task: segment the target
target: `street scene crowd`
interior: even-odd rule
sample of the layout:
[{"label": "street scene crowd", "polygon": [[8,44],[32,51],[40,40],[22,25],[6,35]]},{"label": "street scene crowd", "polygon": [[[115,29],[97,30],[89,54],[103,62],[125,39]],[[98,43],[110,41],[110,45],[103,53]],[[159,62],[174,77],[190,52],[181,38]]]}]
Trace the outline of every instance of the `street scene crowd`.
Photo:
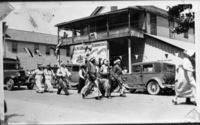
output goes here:
[{"label": "street scene crowd", "polygon": [[[79,76],[78,91],[77,93],[82,95],[83,99],[87,97],[93,90],[95,97],[96,101],[102,98],[102,97],[111,98],[111,93],[117,88],[119,88],[119,95],[125,97],[125,91],[127,87],[123,82],[122,76],[127,73],[127,69],[125,67],[122,71],[121,64],[120,66],[122,60],[120,58],[115,60],[113,66],[110,66],[109,60],[103,59],[100,61],[94,57],[86,58],[84,63],[80,65]],[[193,96],[196,101],[196,93],[195,72],[195,68],[194,70],[195,65],[194,61],[195,57],[195,52],[191,50],[184,50],[184,57],[182,61],[178,66],[176,70],[175,85],[174,89],[175,91],[175,95],[173,99],[172,98],[172,103],[176,105],[177,103],[177,98],[186,98],[186,103],[191,103],[190,97],[191,99]],[[38,69],[32,72],[30,77],[35,78],[36,82],[36,92],[40,93],[47,92],[53,92],[52,81],[57,83],[57,94],[61,94],[62,89],[66,95],[69,95],[69,87],[70,89],[69,81],[71,74],[65,66],[64,62],[61,62],[59,67],[56,73],[54,73],[49,64],[46,68],[47,69],[43,69],[41,64],[38,64]],[[42,87],[42,83],[44,83],[44,90]],[[57,79],[55,81],[55,76]],[[196,102],[193,104],[196,105]]]}]

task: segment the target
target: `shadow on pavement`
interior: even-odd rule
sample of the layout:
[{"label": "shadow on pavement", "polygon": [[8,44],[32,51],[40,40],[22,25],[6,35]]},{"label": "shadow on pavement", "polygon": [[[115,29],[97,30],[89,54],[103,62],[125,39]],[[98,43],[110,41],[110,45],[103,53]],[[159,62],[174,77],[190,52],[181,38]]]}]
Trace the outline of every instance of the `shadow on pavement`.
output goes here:
[{"label": "shadow on pavement", "polygon": [[5,121],[8,121],[10,118],[18,116],[25,116],[23,115],[16,114],[12,114],[10,115],[6,115],[5,117]]},{"label": "shadow on pavement", "polygon": [[176,104],[179,105],[191,105],[195,106],[195,102],[193,101],[190,103],[183,102]]},{"label": "shadow on pavement", "polygon": [[[21,88],[15,87],[10,91],[16,91],[27,90],[31,90],[29,91],[34,90],[36,89],[27,89],[27,87],[23,86],[25,87],[19,87]],[[8,91],[7,88],[3,87],[5,88],[3,89]]]}]

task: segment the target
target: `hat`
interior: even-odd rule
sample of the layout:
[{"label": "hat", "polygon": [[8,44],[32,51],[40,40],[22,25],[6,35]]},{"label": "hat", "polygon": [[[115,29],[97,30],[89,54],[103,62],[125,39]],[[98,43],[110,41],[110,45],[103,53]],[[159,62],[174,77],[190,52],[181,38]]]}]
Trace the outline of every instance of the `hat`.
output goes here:
[{"label": "hat", "polygon": [[38,63],[37,66],[40,67],[43,65]]},{"label": "hat", "polygon": [[116,64],[116,63],[121,61],[122,60],[118,59],[114,61],[114,64]]},{"label": "hat", "polygon": [[91,57],[90,60],[91,61],[95,60],[95,57]]},{"label": "hat", "polygon": [[190,56],[190,57],[194,55],[195,51],[193,50],[185,50],[184,53],[189,56]]},{"label": "hat", "polygon": [[64,62],[62,62],[61,61],[60,66],[64,65]]}]

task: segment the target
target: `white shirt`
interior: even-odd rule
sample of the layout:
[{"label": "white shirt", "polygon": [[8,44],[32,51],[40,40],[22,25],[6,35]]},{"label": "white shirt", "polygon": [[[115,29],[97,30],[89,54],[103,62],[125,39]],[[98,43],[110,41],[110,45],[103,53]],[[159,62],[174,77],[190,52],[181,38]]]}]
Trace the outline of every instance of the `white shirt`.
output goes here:
[{"label": "white shirt", "polygon": [[54,77],[54,72],[51,70],[49,70],[45,69],[44,72],[45,79],[51,79],[52,77],[53,75]]},{"label": "white shirt", "polygon": [[65,77],[68,76],[68,77],[72,75],[71,74],[68,70],[69,69],[61,67],[59,68],[58,68],[57,72],[57,76],[61,76]]}]

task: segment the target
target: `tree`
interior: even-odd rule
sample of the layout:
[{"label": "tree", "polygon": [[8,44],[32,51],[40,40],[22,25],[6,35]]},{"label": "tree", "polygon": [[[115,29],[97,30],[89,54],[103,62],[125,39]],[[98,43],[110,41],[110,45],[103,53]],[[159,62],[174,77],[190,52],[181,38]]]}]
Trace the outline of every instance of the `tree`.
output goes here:
[{"label": "tree", "polygon": [[[173,29],[173,33],[174,32],[178,34],[187,32],[189,29],[190,28],[194,28],[194,15],[195,13],[191,11],[192,7],[192,5],[190,4],[184,4],[182,5],[177,5],[170,7],[171,6],[167,6],[168,9],[169,19],[177,22],[178,25]],[[189,10],[188,12],[184,12],[187,10]]]}]

